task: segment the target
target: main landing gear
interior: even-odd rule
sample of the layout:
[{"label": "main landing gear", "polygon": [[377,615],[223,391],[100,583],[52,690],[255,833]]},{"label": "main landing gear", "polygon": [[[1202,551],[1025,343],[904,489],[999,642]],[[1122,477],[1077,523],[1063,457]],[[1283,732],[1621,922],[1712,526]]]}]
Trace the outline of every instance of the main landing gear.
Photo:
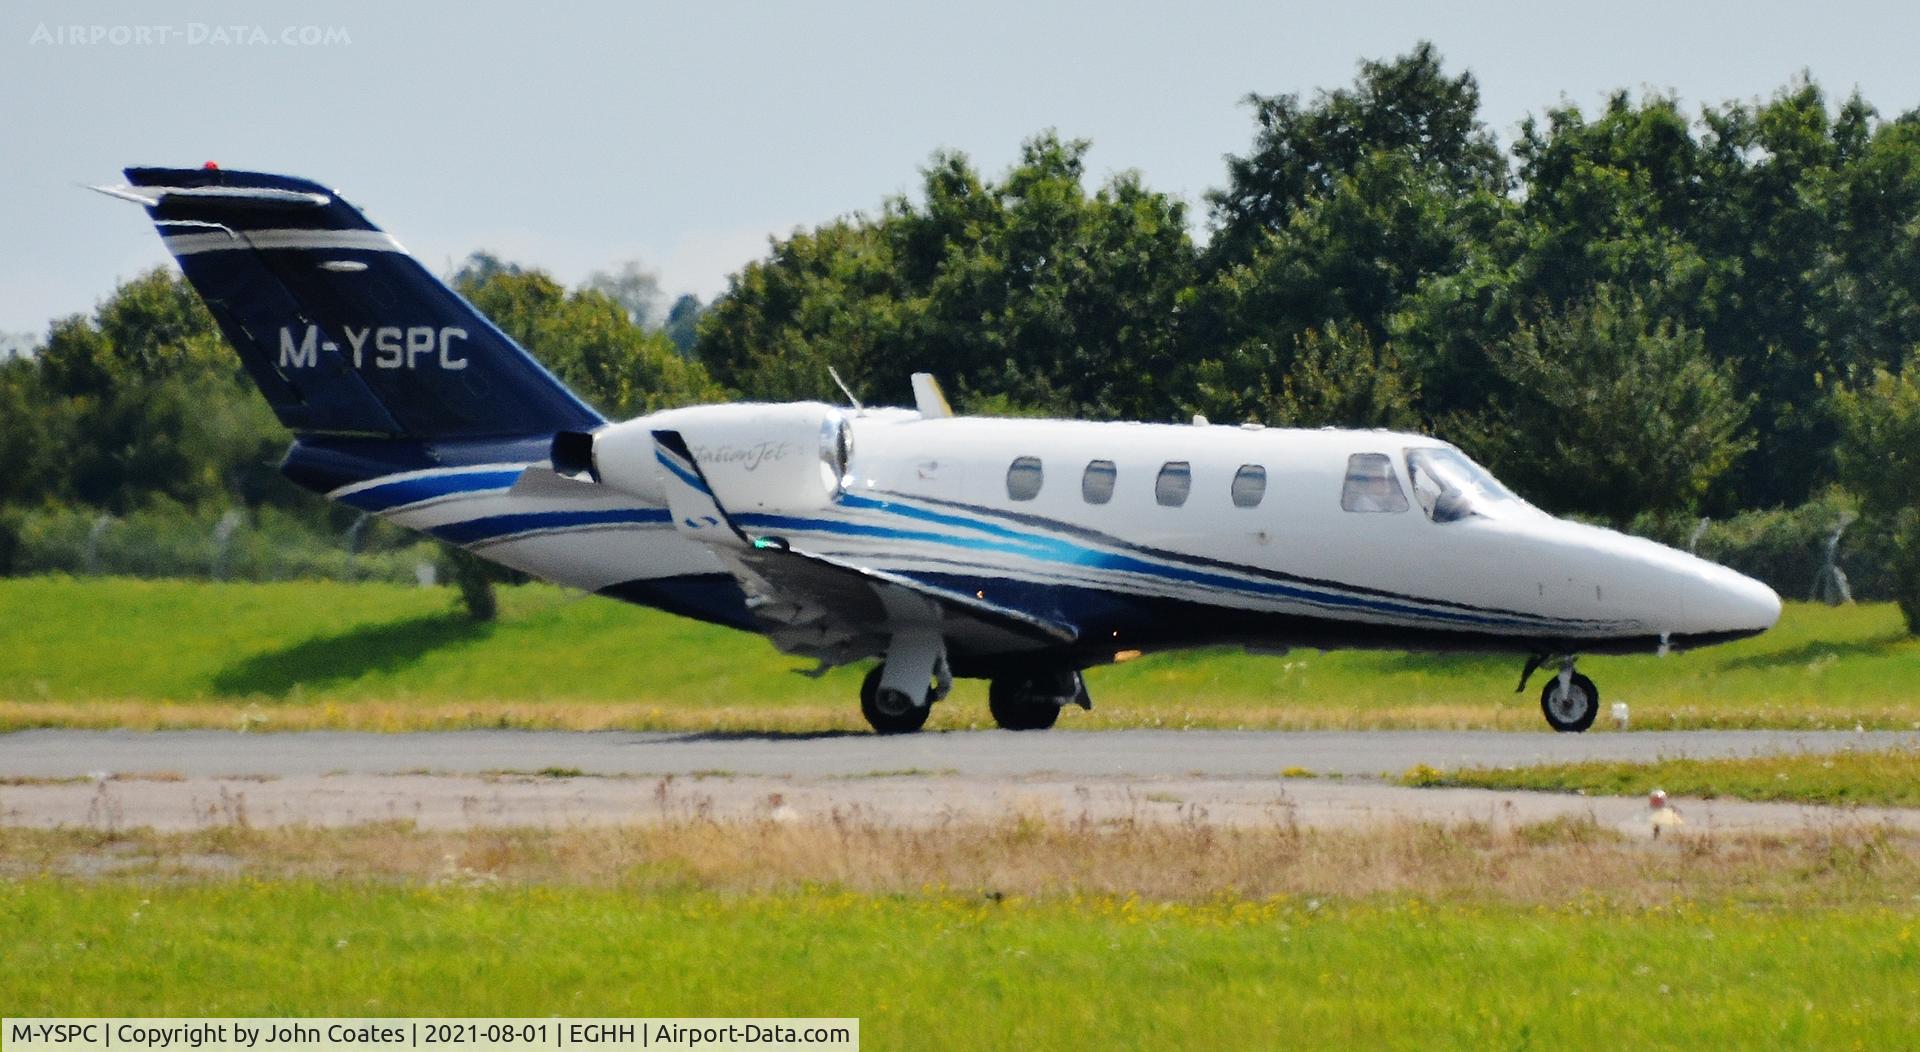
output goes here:
[{"label": "main landing gear", "polygon": [[1017,731],[1049,729],[1054,725],[1062,708],[1073,703],[1089,709],[1091,705],[1081,674],[1076,671],[1054,671],[1038,673],[1005,675],[992,680],[989,690],[989,709],[997,725],[1003,729]]},{"label": "main landing gear", "polygon": [[[1075,670],[1008,674],[992,679],[989,691],[989,709],[998,727],[1012,731],[1043,730],[1053,727],[1062,708],[1073,704],[1089,710],[1091,705],[1082,676]],[[860,692],[862,714],[877,734],[915,733],[924,727],[932,703],[944,699],[951,685],[950,678],[935,676],[919,699],[896,683],[889,685],[885,662],[868,671]]]},{"label": "main landing gear", "polygon": [[950,691],[953,678],[949,668],[943,639],[933,627],[923,624],[901,629],[893,635],[883,661],[868,672],[861,687],[861,707],[863,715],[878,734],[915,733],[924,726],[932,703],[943,700]]},{"label": "main landing gear", "polygon": [[[1561,658],[1559,672],[1544,685],[1541,695],[1541,707],[1546,720],[1557,733],[1577,733],[1587,731],[1597,718],[1600,702],[1599,692],[1590,678],[1575,671],[1575,659],[1572,655]],[[1532,673],[1548,660],[1545,655],[1534,655],[1524,669],[1517,692],[1523,691]]]},{"label": "main landing gear", "polygon": [[918,700],[901,690],[882,685],[885,665],[881,664],[871,669],[862,683],[860,698],[862,714],[876,733],[885,735],[917,732],[923,727],[929,715],[934,688],[929,684],[928,693]]}]

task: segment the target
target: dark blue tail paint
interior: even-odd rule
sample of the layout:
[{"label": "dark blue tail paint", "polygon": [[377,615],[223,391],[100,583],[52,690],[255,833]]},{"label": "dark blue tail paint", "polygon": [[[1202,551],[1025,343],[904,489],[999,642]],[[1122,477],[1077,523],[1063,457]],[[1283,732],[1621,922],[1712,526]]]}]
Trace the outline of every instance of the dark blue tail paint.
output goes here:
[{"label": "dark blue tail paint", "polygon": [[347,441],[361,457],[391,463],[416,457],[421,446],[478,445],[591,429],[604,421],[514,342],[336,193],[306,180],[259,173],[208,169],[130,168],[126,173],[164,239],[283,424],[319,448],[346,437],[387,439],[383,444]]}]

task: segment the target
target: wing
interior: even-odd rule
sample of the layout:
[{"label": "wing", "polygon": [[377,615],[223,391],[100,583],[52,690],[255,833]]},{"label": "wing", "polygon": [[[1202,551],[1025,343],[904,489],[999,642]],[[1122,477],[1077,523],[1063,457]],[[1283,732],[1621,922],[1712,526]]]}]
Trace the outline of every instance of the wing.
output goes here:
[{"label": "wing", "polygon": [[756,622],[781,651],[809,656],[832,666],[882,652],[897,629],[934,624],[956,654],[1002,654],[1041,650],[1072,643],[1080,636],[1074,626],[844,559],[792,548],[784,539],[753,536],[740,529],[715,496],[701,468],[678,431],[653,431],[656,456],[663,469],[670,515],[682,534],[707,544],[739,581]]}]

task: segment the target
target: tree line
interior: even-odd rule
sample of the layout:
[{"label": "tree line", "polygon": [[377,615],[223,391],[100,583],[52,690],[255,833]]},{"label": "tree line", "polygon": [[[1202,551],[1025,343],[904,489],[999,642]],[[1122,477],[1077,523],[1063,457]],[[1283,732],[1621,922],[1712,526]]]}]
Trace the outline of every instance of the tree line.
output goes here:
[{"label": "tree line", "polygon": [[[1798,505],[1843,484],[1880,528],[1920,544],[1920,369],[1920,111],[1885,116],[1858,95],[1835,101],[1804,77],[1764,99],[1687,108],[1671,95],[1616,93],[1595,113],[1565,104],[1527,121],[1504,148],[1482,120],[1477,82],[1422,43],[1401,57],[1362,63],[1352,84],[1311,95],[1251,95],[1252,141],[1226,160],[1223,187],[1206,194],[1201,238],[1187,204],[1126,171],[1089,187],[1086,142],[1044,132],[1028,140],[1012,168],[991,178],[960,153],[938,152],[922,171],[919,192],[775,240],[710,306],[684,297],[662,312],[657,283],[636,267],[598,275],[571,291],[544,274],[477,253],[455,278],[466,296],[610,417],[711,398],[832,398],[831,366],[868,402],[905,402],[911,371],[936,372],[964,411],[1129,419],[1411,428],[1449,437],[1543,507],[1612,521]],[[56,501],[127,510],[157,500],[306,506],[272,470],[285,441],[190,290],[168,271],[127,282],[90,315],[57,320],[33,358],[0,364],[0,506]],[[1919,554],[1902,562],[1906,594],[1920,596]]]}]

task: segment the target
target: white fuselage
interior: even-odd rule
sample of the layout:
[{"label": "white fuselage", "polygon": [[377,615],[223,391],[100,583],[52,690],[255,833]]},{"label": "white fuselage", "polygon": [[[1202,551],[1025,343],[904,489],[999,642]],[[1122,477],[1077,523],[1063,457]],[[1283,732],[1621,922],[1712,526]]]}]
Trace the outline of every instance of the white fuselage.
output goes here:
[{"label": "white fuselage", "polygon": [[[1080,625],[1082,665],[1119,651],[1214,641],[1264,646],[1355,645],[1519,650],[1537,653],[1652,649],[1751,635],[1775,623],[1780,601],[1765,585],[1685,553],[1617,532],[1553,518],[1507,495],[1488,477],[1432,502],[1435,494],[1476,469],[1443,442],[1407,433],[973,418],[924,418],[907,410],[843,410],[816,403],[700,406],[657,413],[599,431],[594,454],[598,484],[553,473],[546,464],[444,469],[473,480],[472,487],[378,510],[397,522],[466,543],[487,557],[559,583],[649,600],[650,590],[724,581],[725,567],[708,546],[668,520],[649,437],[660,428],[684,434],[718,498],[746,528],[815,552]],[[393,483],[397,476],[349,487],[335,497]],[[710,617],[750,628],[749,618]]]}]

